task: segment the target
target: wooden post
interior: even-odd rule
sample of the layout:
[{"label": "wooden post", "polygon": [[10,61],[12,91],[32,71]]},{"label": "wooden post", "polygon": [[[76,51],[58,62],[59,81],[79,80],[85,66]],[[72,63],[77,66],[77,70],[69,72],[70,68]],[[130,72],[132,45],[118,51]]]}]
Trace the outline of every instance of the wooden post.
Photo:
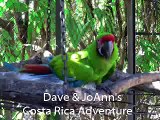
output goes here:
[{"label": "wooden post", "polygon": [[[127,72],[131,74],[135,74],[135,0],[126,0],[127,4],[127,33],[128,45],[127,49],[128,47],[128,68]],[[133,95],[129,95],[128,98],[128,102],[132,104],[129,104],[129,108],[133,110],[133,114],[132,116],[128,116],[128,120],[136,120],[135,112],[136,112],[135,108],[134,106],[136,102],[135,99],[135,91],[131,90],[129,90],[129,94],[130,93]]]},{"label": "wooden post", "polygon": [[[56,55],[61,54],[61,36],[62,38],[61,33],[61,22],[60,13],[62,9],[61,10],[60,0],[56,0]],[[66,118],[66,116],[64,115],[58,115],[55,117],[59,120],[65,120]]]},{"label": "wooden post", "polygon": [[60,54],[61,52],[61,25],[60,12],[61,11],[60,0],[56,0],[56,54]]}]

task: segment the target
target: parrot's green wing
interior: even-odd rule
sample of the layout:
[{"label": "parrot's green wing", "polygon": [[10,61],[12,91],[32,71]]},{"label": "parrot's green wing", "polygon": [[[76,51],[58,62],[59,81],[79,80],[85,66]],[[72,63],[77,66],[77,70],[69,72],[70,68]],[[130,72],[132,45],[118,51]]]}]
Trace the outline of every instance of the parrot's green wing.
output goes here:
[{"label": "parrot's green wing", "polygon": [[[68,71],[68,77],[73,78],[75,79],[73,80],[82,80],[87,83],[90,82],[96,82],[98,75],[97,77],[94,73],[94,71],[92,67],[91,67],[89,62],[88,59],[88,51],[78,51],[80,52],[72,53],[68,53],[67,69]],[[63,72],[63,66],[64,64],[61,58],[61,55],[56,56],[53,60],[52,60],[50,64],[51,68],[54,68],[54,70],[58,77],[61,77],[59,78],[63,79],[62,70]]]}]

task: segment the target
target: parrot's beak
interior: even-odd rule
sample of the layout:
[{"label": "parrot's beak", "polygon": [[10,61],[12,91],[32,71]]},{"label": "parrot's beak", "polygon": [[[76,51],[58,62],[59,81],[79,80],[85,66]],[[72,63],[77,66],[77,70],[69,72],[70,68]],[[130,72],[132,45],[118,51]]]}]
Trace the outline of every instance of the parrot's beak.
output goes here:
[{"label": "parrot's beak", "polygon": [[113,49],[113,42],[112,41],[108,41],[104,43],[102,47],[101,47],[99,51],[101,55],[105,57],[107,59],[112,55]]}]

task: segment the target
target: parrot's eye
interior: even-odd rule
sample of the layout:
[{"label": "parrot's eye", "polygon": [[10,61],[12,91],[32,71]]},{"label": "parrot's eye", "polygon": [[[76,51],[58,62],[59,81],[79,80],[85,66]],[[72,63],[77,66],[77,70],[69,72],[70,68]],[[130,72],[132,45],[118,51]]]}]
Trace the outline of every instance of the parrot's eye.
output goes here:
[{"label": "parrot's eye", "polygon": [[99,40],[98,38],[97,43],[100,43],[100,39]]}]

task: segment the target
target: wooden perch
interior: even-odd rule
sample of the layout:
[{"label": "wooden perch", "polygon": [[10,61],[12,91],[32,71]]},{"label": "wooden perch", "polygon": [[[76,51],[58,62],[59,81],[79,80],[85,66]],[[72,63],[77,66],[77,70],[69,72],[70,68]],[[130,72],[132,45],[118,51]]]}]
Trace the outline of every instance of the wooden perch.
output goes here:
[{"label": "wooden perch", "polygon": [[115,82],[116,83],[109,87],[109,88],[111,91],[113,95],[118,94],[127,89],[130,88],[140,85],[153,82],[156,81],[160,81],[160,73],[146,73],[142,74],[130,75],[130,76],[123,79]]},{"label": "wooden perch", "polygon": [[[103,90],[102,89],[92,90],[81,88],[74,88],[65,89],[62,85],[51,82],[44,80],[35,81],[23,80],[19,80],[13,76],[4,76],[1,72],[0,74],[0,99],[8,100],[22,103],[26,103],[43,106],[47,107],[51,107],[51,108],[57,105],[66,106],[67,108],[68,104],[82,105],[99,105],[100,101],[89,102],[91,101],[80,101],[84,98],[84,92],[85,94],[94,96],[97,92],[100,96],[103,95],[107,95],[107,93]],[[116,81],[111,84],[108,85],[108,81],[104,82],[101,86],[101,88],[109,88],[112,94],[116,95],[120,93],[129,88],[144,84],[149,83],[156,81],[160,81],[160,74],[158,73],[149,73],[132,75],[120,72],[121,71],[116,71],[115,73],[110,79]],[[79,97],[79,101],[73,101],[71,100],[67,102],[68,101],[44,101],[44,94],[45,92],[49,93],[52,95],[68,95],[72,97],[73,93],[77,93]]]}]

